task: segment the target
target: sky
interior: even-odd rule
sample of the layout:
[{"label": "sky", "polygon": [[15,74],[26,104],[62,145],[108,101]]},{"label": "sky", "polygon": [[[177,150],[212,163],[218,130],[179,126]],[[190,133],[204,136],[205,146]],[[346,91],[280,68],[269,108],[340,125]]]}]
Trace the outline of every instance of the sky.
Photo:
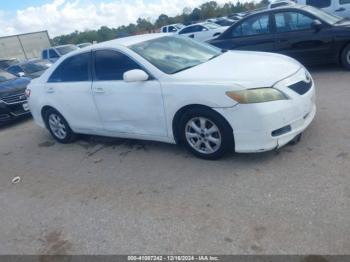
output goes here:
[{"label": "sky", "polygon": [[[3,36],[44,30],[48,30],[50,37],[70,33],[76,30],[82,31],[88,29],[97,29],[104,25],[111,27],[116,27],[136,22],[138,17],[149,18],[153,21],[161,14],[174,15],[181,13],[184,7],[194,8],[210,0],[0,0],[0,36]],[[236,0],[215,0],[220,4],[238,1]]]}]

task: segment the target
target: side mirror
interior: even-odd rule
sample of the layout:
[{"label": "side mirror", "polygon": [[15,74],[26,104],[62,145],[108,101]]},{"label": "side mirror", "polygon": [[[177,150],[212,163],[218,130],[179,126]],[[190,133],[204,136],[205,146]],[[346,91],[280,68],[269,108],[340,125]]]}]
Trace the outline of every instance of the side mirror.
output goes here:
[{"label": "side mirror", "polygon": [[143,70],[135,69],[133,70],[128,71],[123,74],[123,78],[125,82],[138,82],[145,81],[149,79],[149,75],[145,72]]},{"label": "side mirror", "polygon": [[323,26],[323,23],[319,20],[317,19],[313,21],[311,25],[312,25],[312,29],[313,27],[317,32],[321,30]]},{"label": "side mirror", "polygon": [[25,75],[25,73],[23,72],[19,72],[18,75],[20,77],[24,77]]}]

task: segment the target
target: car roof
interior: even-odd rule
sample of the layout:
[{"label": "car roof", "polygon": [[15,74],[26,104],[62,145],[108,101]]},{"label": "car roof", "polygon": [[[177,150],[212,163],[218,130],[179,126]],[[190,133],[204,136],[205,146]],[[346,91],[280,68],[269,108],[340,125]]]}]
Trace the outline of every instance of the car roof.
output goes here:
[{"label": "car roof", "polygon": [[[120,38],[95,44],[91,46],[90,47],[92,49],[103,47],[111,47],[122,46],[126,47],[132,45],[137,44],[141,42],[147,41],[163,37],[168,35],[172,35],[173,34],[161,33],[152,33],[154,34],[149,34],[137,35],[128,37]],[[89,47],[85,47],[88,48],[90,48]]]},{"label": "car roof", "polygon": [[306,5],[298,4],[294,4],[292,5],[285,5],[274,8],[267,8],[256,10],[251,12],[245,17],[243,18],[247,18],[252,15],[260,14],[265,13],[278,11],[283,10],[302,10],[306,8],[307,7]]}]

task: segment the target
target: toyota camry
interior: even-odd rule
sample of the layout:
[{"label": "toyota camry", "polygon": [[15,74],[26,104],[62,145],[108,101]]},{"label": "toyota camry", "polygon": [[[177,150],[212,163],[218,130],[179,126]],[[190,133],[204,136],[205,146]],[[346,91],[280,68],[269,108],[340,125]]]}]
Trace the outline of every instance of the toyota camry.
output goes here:
[{"label": "toyota camry", "polygon": [[70,53],[62,57],[39,78],[32,81],[26,91],[31,112],[37,124],[48,129],[54,138],[61,143],[70,143],[80,134],[87,134],[158,141],[183,144],[196,156],[207,159],[215,159],[232,150],[242,153],[267,151],[279,148],[299,137],[312,121],[316,113],[314,81],[308,71],[297,61],[284,55],[244,51],[225,51],[189,38],[162,34],[150,34],[119,39],[90,46]]}]

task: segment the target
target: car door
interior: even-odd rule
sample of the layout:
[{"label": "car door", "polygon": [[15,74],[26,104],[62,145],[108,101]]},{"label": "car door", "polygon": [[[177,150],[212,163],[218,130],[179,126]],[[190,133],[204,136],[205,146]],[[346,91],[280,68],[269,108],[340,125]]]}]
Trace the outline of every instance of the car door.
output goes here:
[{"label": "car door", "polygon": [[91,64],[91,52],[84,53],[72,56],[63,61],[54,71],[49,78],[45,86],[46,97],[49,101],[49,105],[57,109],[66,119],[71,126],[80,131],[103,130],[95,104],[93,99],[91,87],[92,87]]},{"label": "car door", "polygon": [[293,57],[294,58],[303,63],[310,64],[316,64],[324,62],[334,62],[335,55],[335,51],[333,47],[333,35],[331,26],[324,24],[318,30],[312,25],[317,18],[305,12],[297,10],[287,10],[274,13],[275,28],[276,32],[275,36],[276,42],[276,52]]},{"label": "car door", "polygon": [[159,81],[155,79],[149,74],[149,80],[140,82],[127,82],[123,80],[123,74],[129,70],[138,69],[144,70],[145,69],[128,56],[117,50],[105,49],[107,50],[94,50],[94,79],[92,88],[94,95],[94,100],[99,112],[104,127],[107,131],[150,136],[166,136],[167,132],[161,87]]},{"label": "car door", "polygon": [[336,8],[335,13],[336,15],[341,16],[346,18],[350,18],[350,0],[336,0],[339,1],[339,6]]},{"label": "car door", "polygon": [[274,36],[272,32],[269,13],[264,13],[262,14],[254,15],[240,21],[235,24],[218,37],[217,39],[212,41],[213,44],[221,48],[231,50],[231,49],[246,50],[263,51],[267,51],[271,52],[275,50],[274,41]]},{"label": "car door", "polygon": [[196,25],[194,28],[194,33],[193,31],[194,36],[193,38],[199,41],[205,41],[211,38],[212,38],[211,33],[209,29],[201,25]]}]

